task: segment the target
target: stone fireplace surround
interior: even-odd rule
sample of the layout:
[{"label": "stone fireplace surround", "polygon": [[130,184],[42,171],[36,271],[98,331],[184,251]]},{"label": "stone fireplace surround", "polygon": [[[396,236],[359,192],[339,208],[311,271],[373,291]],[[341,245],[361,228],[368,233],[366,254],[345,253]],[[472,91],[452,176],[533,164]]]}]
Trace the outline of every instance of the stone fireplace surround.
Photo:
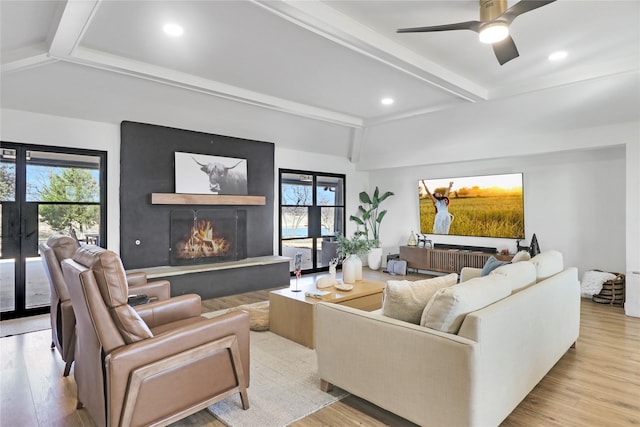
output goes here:
[{"label": "stone fireplace surround", "polygon": [[[124,121],[121,125],[120,210],[120,254],[126,269],[146,271],[153,278],[165,278],[171,282],[172,296],[195,292],[206,298],[210,298],[289,285],[289,259],[273,255],[274,189],[274,145],[270,143]],[[174,155],[176,151],[247,159],[248,195],[263,197],[264,204],[197,206],[191,205],[188,199],[179,206],[152,201],[153,195],[174,193]],[[207,264],[179,266],[171,265],[171,212],[177,209],[198,210],[210,209],[235,211],[242,210],[246,215],[246,252],[241,259]]]}]

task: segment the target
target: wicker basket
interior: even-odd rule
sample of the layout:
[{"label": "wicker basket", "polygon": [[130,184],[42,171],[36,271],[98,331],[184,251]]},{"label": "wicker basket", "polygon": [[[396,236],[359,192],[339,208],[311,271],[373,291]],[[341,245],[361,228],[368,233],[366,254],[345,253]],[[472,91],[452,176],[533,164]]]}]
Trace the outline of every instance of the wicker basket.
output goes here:
[{"label": "wicker basket", "polygon": [[625,275],[620,273],[611,273],[616,275],[617,278],[604,282],[601,292],[597,295],[593,295],[592,300],[597,303],[616,305],[623,305],[625,301]]}]

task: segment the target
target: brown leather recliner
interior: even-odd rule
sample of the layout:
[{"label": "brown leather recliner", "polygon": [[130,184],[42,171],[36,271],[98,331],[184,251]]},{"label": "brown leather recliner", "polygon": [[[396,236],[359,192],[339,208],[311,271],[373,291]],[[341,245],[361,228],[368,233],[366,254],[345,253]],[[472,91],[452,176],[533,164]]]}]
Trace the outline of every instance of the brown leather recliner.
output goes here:
[{"label": "brown leather recliner", "polygon": [[[61,266],[62,261],[73,256],[79,246],[76,240],[70,236],[62,235],[53,235],[46,242],[39,245],[42,262],[50,285],[51,303],[50,314],[52,338],[51,348],[57,348],[62,358],[66,363],[63,375],[67,377],[74,359],[75,345],[75,317],[67,286],[62,273]],[[166,300],[170,297],[170,283],[165,280],[147,282],[147,275],[143,272],[138,272],[127,275],[130,295],[138,294],[144,294],[153,299]]]},{"label": "brown leather recliner", "polygon": [[199,295],[185,295],[133,308],[127,304],[127,286],[120,258],[114,253],[95,246],[83,246],[69,259],[63,261],[62,268],[77,318],[76,330],[79,350],[76,356],[75,376],[78,392],[78,405],[86,408],[98,426],[131,426],[164,425],[187,416],[236,393],[240,394],[243,408],[248,409],[247,388],[249,384],[249,320],[247,312],[236,312],[210,319],[201,316],[201,303]]}]

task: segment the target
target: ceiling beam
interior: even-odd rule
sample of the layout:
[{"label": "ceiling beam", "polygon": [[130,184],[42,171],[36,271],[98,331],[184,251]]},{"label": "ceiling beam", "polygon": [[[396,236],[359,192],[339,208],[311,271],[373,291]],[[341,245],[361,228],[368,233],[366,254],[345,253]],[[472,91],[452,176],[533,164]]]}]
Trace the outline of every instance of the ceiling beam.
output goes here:
[{"label": "ceiling beam", "polygon": [[384,36],[376,32],[321,2],[315,1],[293,1],[285,0],[264,2],[259,0],[250,0],[254,3],[291,22],[348,48],[393,67],[405,73],[468,101],[474,102],[488,99],[488,93],[487,89],[430,61]]},{"label": "ceiling beam", "polygon": [[61,15],[57,26],[52,38],[48,53],[53,57],[66,57],[72,55],[73,51],[78,45],[96,10],[100,0],[90,0],[76,1],[68,0]]}]

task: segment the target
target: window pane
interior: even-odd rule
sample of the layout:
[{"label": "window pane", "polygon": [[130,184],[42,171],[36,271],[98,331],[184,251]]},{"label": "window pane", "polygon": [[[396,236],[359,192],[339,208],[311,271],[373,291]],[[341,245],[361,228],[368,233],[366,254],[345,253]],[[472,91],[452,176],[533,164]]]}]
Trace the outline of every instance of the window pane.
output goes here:
[{"label": "window pane", "polygon": [[317,239],[317,244],[318,250],[320,254],[318,258],[318,267],[328,267],[330,262],[333,258],[337,257],[337,241],[335,237],[326,237]]},{"label": "window pane", "polygon": [[81,205],[41,204],[38,209],[39,219],[39,242],[45,241],[52,235],[58,233],[70,235],[75,233],[77,239],[82,243],[86,243],[99,244],[100,216],[100,205]]},{"label": "window pane", "polygon": [[332,207],[320,207],[321,226],[321,230],[322,236],[334,236],[337,234],[343,234],[344,230],[343,231],[342,221],[344,213],[344,208]]},{"label": "window pane", "polygon": [[50,286],[40,257],[30,257],[25,259],[25,270],[26,274],[25,283],[25,308],[32,308],[50,305]]},{"label": "window pane", "polygon": [[312,177],[308,175],[286,173],[282,174],[281,197],[281,204],[284,205],[305,206],[309,206],[313,204],[312,185]]},{"label": "window pane", "polygon": [[99,157],[59,153],[32,151],[27,151],[27,194],[26,201],[31,202],[100,202],[99,173]]},{"label": "window pane", "polygon": [[[9,150],[3,149],[3,154],[0,160],[0,201],[15,201],[15,178],[16,173],[15,158],[15,150]],[[11,154],[6,154],[6,158],[4,152],[5,151],[13,152],[14,159],[11,159]]]},{"label": "window pane", "polygon": [[282,241],[282,255],[291,258],[290,265],[290,272],[294,272],[294,258],[297,253],[302,253],[302,270],[307,270],[313,268],[312,259],[312,251],[313,239],[297,239],[293,240]]},{"label": "window pane", "polygon": [[283,206],[281,209],[281,222],[282,226],[281,233],[281,238],[304,237],[308,237],[308,208],[304,207],[288,206]]},{"label": "window pane", "polygon": [[11,311],[15,310],[15,259],[0,259],[0,311]]},{"label": "window pane", "polygon": [[322,176],[318,176],[317,179],[316,191],[317,205],[324,206],[343,206],[344,204],[343,178]]}]

